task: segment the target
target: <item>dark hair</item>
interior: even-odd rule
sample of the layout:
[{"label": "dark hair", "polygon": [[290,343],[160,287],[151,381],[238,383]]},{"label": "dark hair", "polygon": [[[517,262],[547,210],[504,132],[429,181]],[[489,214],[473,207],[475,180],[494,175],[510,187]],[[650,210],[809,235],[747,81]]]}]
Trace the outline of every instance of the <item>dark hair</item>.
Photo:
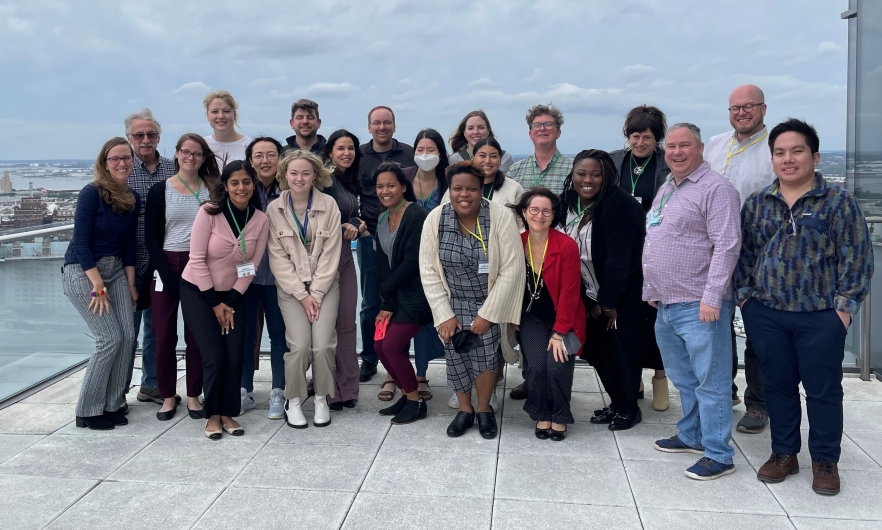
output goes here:
[{"label": "dark hair", "polygon": [[[199,144],[200,148],[203,152],[203,160],[198,171],[198,175],[209,190],[212,195],[214,190],[218,184],[218,178],[221,172],[217,164],[216,157],[205,140],[201,135],[194,133],[185,133],[179,139],[176,144],[175,149],[176,154],[180,149],[185,141],[192,141]],[[179,173],[180,169],[177,157],[174,157],[174,171]]]},{"label": "dark hair", "polygon": [[549,199],[554,212],[550,226],[552,228],[558,225],[564,217],[564,213],[561,208],[561,198],[546,187],[540,187],[529,190],[522,194],[516,203],[507,205],[523,223],[523,226],[528,227],[527,221],[523,213],[533,199],[537,197],[543,197]]},{"label": "dark hair", "polygon": [[448,167],[447,172],[447,181],[452,184],[452,178],[459,174],[468,174],[473,176],[478,180],[480,189],[483,190],[485,176],[482,169],[480,168],[471,161],[465,160],[466,161],[461,161]]},{"label": "dark hair", "polygon": [[[500,163],[503,152],[501,147],[497,140],[491,136],[486,137],[476,142],[474,147],[473,158],[477,151],[481,148],[488,145],[498,151],[500,158]],[[492,185],[494,190],[499,190],[504,184],[506,176],[502,171],[498,170]]]},{"label": "dark hair", "polygon": [[333,176],[351,193],[357,196],[362,195],[362,184],[359,170],[362,157],[362,153],[359,147],[359,139],[352,133],[344,129],[339,129],[330,135],[322,152],[322,157],[326,165],[330,167],[332,165],[331,156],[334,147],[337,141],[342,138],[348,138],[352,140],[355,150],[355,156],[352,165],[344,171],[339,168],[334,169]]},{"label": "dark hair", "polygon": [[489,138],[494,136],[487,114],[482,110],[476,110],[470,112],[463,117],[456,129],[451,135],[449,139],[451,150],[455,153],[467,147],[468,143],[464,135],[465,134],[466,122],[471,118],[476,116],[483,119],[487,127]]},{"label": "dark hair", "polygon": [[769,134],[768,144],[771,152],[774,153],[774,147],[776,139],[782,134],[788,132],[794,132],[803,135],[812,155],[818,152],[820,143],[818,134],[813,126],[804,121],[793,118],[789,118],[774,127]]},{"label": "dark hair", "polygon": [[[250,162],[241,160],[236,160],[229,163],[225,166],[220,178],[220,182],[216,187],[211,203],[206,208],[206,212],[210,215],[216,215],[222,212],[229,197],[226,187],[226,183],[232,175],[239,171],[245,171],[248,176],[252,179],[253,183],[257,183],[257,177],[256,172]],[[262,204],[256,192],[252,194],[248,204],[255,209],[262,211]]]},{"label": "dark hair", "polygon": [[[280,142],[274,138],[261,136],[253,139],[246,148],[245,153],[245,158],[253,168],[253,164],[251,163],[253,150],[255,145],[260,142],[266,142],[271,143],[276,147],[279,158],[281,158],[285,149]],[[279,186],[274,174],[273,182],[269,185],[265,191],[267,195],[272,195],[275,193]],[[259,182],[255,177],[255,183]]]},{"label": "dark hair", "polygon": [[626,116],[623,131],[625,138],[636,132],[641,133],[648,129],[655,137],[657,143],[661,142],[664,138],[667,130],[666,117],[664,113],[658,108],[653,106],[642,105],[632,109]]},{"label": "dark hair", "polygon": [[320,119],[318,105],[315,101],[307,99],[299,99],[292,104],[291,111],[291,116],[293,120],[294,115],[297,110],[304,110],[308,112],[308,114],[315,114],[316,119]]},{"label": "dark hair", "polygon": [[379,165],[372,175],[372,180],[376,182],[380,174],[388,172],[393,173],[400,184],[404,187],[404,191],[403,195],[404,199],[410,202],[417,202],[413,187],[413,183],[407,178],[399,165],[393,162],[384,162]]},{"label": "dark hair", "polygon": [[435,143],[439,153],[439,162],[435,169],[435,173],[437,181],[437,186],[439,197],[448,189],[448,182],[446,176],[446,172],[449,162],[446,148],[443,137],[435,129],[427,128],[420,131],[417,135],[412,147],[416,149],[418,142],[422,139],[429,139]]},{"label": "dark hair", "polygon": [[605,151],[594,149],[584,150],[577,154],[573,161],[573,167],[567,176],[564,182],[561,198],[567,208],[574,211],[578,211],[578,192],[574,189],[572,180],[574,169],[579,163],[586,159],[592,159],[597,160],[601,167],[602,179],[602,184],[601,189],[594,201],[595,206],[586,212],[589,219],[593,218],[593,214],[605,196],[609,193],[618,185],[618,173],[614,163],[609,154]]}]

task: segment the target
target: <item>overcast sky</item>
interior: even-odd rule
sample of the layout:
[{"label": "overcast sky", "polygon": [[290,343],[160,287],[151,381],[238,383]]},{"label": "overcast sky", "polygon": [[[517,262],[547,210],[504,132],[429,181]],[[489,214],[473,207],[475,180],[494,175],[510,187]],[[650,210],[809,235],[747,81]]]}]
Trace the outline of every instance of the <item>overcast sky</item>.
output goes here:
[{"label": "overcast sky", "polygon": [[91,1],[3,0],[0,4],[0,159],[47,158],[93,158],[104,141],[123,132],[123,116],[143,106],[151,107],[164,129],[160,146],[170,155],[180,133],[211,134],[201,102],[208,89],[228,89],[239,100],[241,133],[289,137],[290,103],[305,96],[319,102],[324,136],[343,126],[368,141],[366,111],[377,104],[389,105],[397,112],[397,139],[410,144],[420,128],[435,127],[446,139],[466,112],[484,108],[503,148],[518,155],[532,152],[523,115],[532,104],[552,102],[566,117],[558,147],[567,154],[587,148],[615,149],[623,145],[621,127],[627,110],[642,103],[660,106],[669,122],[693,121],[707,138],[730,129],[726,107],[731,88],[753,82],[765,90],[770,125],[789,116],[804,118],[818,127],[822,149],[845,149],[846,116],[847,25],[838,15],[847,8],[847,0],[447,0],[429,3],[415,0],[231,1]]}]

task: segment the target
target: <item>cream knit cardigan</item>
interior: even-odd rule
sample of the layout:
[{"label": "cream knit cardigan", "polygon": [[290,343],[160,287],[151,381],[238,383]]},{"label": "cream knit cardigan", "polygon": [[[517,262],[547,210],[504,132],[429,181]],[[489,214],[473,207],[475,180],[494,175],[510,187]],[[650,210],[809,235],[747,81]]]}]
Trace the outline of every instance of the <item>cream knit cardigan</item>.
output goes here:
[{"label": "cream knit cardigan", "polygon": [[[489,207],[491,228],[488,245],[489,270],[488,281],[488,296],[477,314],[491,323],[504,324],[519,324],[520,320],[525,282],[525,261],[523,247],[513,213],[509,209],[494,202],[484,200],[482,205]],[[450,293],[440,261],[438,233],[443,205],[431,210],[424,223],[419,258],[421,279],[426,297],[430,305],[436,328],[455,316],[450,303]]]}]

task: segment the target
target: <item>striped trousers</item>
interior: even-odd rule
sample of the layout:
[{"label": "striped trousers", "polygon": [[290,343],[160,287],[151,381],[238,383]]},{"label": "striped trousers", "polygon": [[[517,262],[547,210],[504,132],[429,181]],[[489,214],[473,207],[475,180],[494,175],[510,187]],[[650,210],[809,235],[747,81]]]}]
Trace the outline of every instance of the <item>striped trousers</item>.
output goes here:
[{"label": "striped trousers", "polygon": [[76,415],[82,417],[100,416],[106,411],[113,412],[121,406],[128,384],[128,369],[132,354],[132,346],[135,339],[135,331],[133,323],[133,307],[121,259],[117,257],[105,257],[98,260],[96,265],[110,297],[111,311],[99,317],[90,310],[92,284],[79,264],[68,264],[63,267],[62,277],[63,291],[83,318],[96,341],[95,352],[88,361],[76,409]]}]

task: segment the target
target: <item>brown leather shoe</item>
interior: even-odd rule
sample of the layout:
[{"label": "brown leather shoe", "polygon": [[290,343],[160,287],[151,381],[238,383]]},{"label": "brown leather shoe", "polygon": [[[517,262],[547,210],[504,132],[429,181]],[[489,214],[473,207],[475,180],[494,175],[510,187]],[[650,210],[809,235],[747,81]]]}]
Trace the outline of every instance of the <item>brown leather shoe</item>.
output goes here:
[{"label": "brown leather shoe", "polygon": [[788,475],[797,474],[799,470],[798,460],[796,455],[789,455],[776,453],[772,453],[770,457],[757,473],[757,479],[767,483],[779,483],[784,481]]},{"label": "brown leather shoe", "polygon": [[831,463],[820,461],[812,461],[812,467],[813,477],[812,488],[814,492],[824,495],[837,495],[840,491],[840,479],[838,473],[838,467],[836,463]]}]

